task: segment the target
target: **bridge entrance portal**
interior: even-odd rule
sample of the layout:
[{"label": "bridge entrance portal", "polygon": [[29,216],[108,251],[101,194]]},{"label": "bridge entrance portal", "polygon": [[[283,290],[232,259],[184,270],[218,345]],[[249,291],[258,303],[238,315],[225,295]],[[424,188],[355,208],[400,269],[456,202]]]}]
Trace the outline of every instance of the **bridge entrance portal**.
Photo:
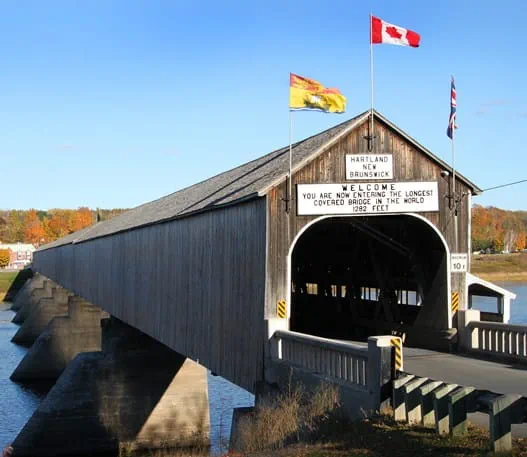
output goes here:
[{"label": "bridge entrance portal", "polygon": [[291,330],[329,338],[350,339],[363,339],[370,335],[387,334],[404,334],[407,344],[419,345],[437,331],[443,331],[449,328],[449,289],[448,253],[443,240],[431,226],[420,218],[409,215],[392,215],[388,216],[362,216],[325,218],[309,226],[298,238],[291,255]]}]

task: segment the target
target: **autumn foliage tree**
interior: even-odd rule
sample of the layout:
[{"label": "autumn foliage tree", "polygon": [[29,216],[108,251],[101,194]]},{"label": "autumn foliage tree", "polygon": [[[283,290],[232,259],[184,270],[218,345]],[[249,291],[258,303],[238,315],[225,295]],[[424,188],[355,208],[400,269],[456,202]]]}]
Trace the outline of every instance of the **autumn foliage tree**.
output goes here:
[{"label": "autumn foliage tree", "polygon": [[24,226],[25,226],[24,233],[24,241],[34,244],[40,244],[46,241],[47,235],[45,231],[41,221],[38,216],[36,210],[32,209],[28,211],[25,217]]},{"label": "autumn foliage tree", "polygon": [[28,211],[18,210],[0,210],[0,243],[9,243],[26,242],[38,245],[45,243],[50,242],[74,232],[85,228],[95,223],[98,214],[101,220],[106,220],[117,215],[122,213],[126,209],[98,209],[94,211],[86,207],[81,207],[75,210],[65,209],[53,209],[46,211],[41,211],[33,209]]},{"label": "autumn foliage tree", "polygon": [[8,266],[10,261],[10,253],[9,249],[0,249],[0,268],[4,268]]},{"label": "autumn foliage tree", "polygon": [[472,240],[473,250],[484,250],[489,249],[499,252],[503,251],[507,252],[524,249],[526,248],[527,236],[527,219],[524,213],[520,212],[508,211],[493,207],[484,207],[476,204],[472,209]]}]

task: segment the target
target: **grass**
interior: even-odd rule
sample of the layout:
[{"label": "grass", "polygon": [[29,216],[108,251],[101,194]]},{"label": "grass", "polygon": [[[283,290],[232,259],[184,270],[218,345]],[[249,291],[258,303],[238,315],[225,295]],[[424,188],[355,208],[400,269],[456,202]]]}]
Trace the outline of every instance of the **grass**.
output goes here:
[{"label": "grass", "polygon": [[19,272],[4,271],[0,271],[0,301],[3,301],[6,293],[13,282],[18,273]]},{"label": "grass", "polygon": [[340,420],[332,415],[339,410],[339,400],[337,387],[322,383],[318,388],[310,392],[304,392],[301,387],[297,386],[273,397],[264,398],[255,408],[251,414],[240,418],[236,440],[236,448],[244,451],[251,452],[267,449],[280,449],[291,443],[310,442],[315,435],[319,437],[326,432],[324,425],[331,422],[335,425]]},{"label": "grass", "polygon": [[[488,431],[470,424],[467,434],[454,437],[437,435],[434,429],[394,422],[392,414],[352,422],[346,419],[341,412],[337,392],[334,388],[328,385],[323,385],[313,392],[305,393],[299,389],[292,389],[288,392],[280,395],[272,401],[266,401],[258,405],[251,414],[242,417],[238,425],[237,450],[226,455],[234,457],[423,457],[496,456],[490,449],[490,440]],[[527,456],[527,440],[515,439],[512,452],[499,454],[503,456]]]},{"label": "grass", "polygon": [[485,279],[506,281],[511,280],[527,281],[527,253],[521,252],[522,253],[500,254],[478,255],[472,256],[471,263],[471,272]]},{"label": "grass", "polygon": [[467,434],[458,437],[438,436],[433,429],[416,426],[409,426],[394,422],[392,418],[385,416],[380,416],[375,418],[354,423],[341,423],[336,426],[331,434],[318,441],[295,443],[282,449],[264,450],[253,452],[232,453],[228,455],[243,457],[374,457],[410,457],[414,456],[439,457],[484,456],[527,456],[527,442],[523,440],[515,440],[513,450],[509,453],[495,454],[491,452],[488,432],[480,428],[471,425]]}]

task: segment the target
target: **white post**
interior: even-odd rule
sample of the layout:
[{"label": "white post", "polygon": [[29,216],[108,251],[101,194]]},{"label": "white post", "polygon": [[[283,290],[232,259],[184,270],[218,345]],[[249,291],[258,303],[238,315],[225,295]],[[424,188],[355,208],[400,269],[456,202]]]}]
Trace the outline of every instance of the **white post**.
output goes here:
[{"label": "white post", "polygon": [[368,338],[368,368],[367,379],[368,389],[371,399],[371,409],[374,411],[381,411],[389,407],[391,399],[389,395],[385,399],[386,391],[386,387],[391,381],[392,370],[391,343],[391,336],[374,336]]},{"label": "white post", "polygon": [[479,349],[479,338],[477,329],[470,328],[469,324],[474,321],[480,321],[480,311],[475,309],[458,310],[458,329],[460,348],[467,350],[475,350]]}]

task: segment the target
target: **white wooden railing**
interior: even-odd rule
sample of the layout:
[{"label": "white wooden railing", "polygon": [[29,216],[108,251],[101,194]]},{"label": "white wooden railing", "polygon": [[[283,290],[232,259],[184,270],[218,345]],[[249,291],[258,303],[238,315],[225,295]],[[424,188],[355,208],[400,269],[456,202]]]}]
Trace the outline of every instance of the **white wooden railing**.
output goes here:
[{"label": "white wooden railing", "polygon": [[367,389],[368,355],[368,347],[290,331],[278,330],[273,334],[272,341],[274,349],[272,356],[277,360],[284,361],[315,373],[319,373],[334,379],[355,385],[361,388]]},{"label": "white wooden railing", "polygon": [[462,348],[466,350],[485,354],[496,357],[511,358],[523,361],[527,361],[527,325],[515,325],[496,322],[479,321],[480,313],[478,310],[466,310],[459,312],[458,321],[459,323],[460,341]]},{"label": "white wooden railing", "polygon": [[469,322],[469,328],[473,333],[472,342],[477,343],[473,349],[481,351],[509,356],[515,356],[527,359],[527,326],[506,324],[495,322],[473,322]]}]

